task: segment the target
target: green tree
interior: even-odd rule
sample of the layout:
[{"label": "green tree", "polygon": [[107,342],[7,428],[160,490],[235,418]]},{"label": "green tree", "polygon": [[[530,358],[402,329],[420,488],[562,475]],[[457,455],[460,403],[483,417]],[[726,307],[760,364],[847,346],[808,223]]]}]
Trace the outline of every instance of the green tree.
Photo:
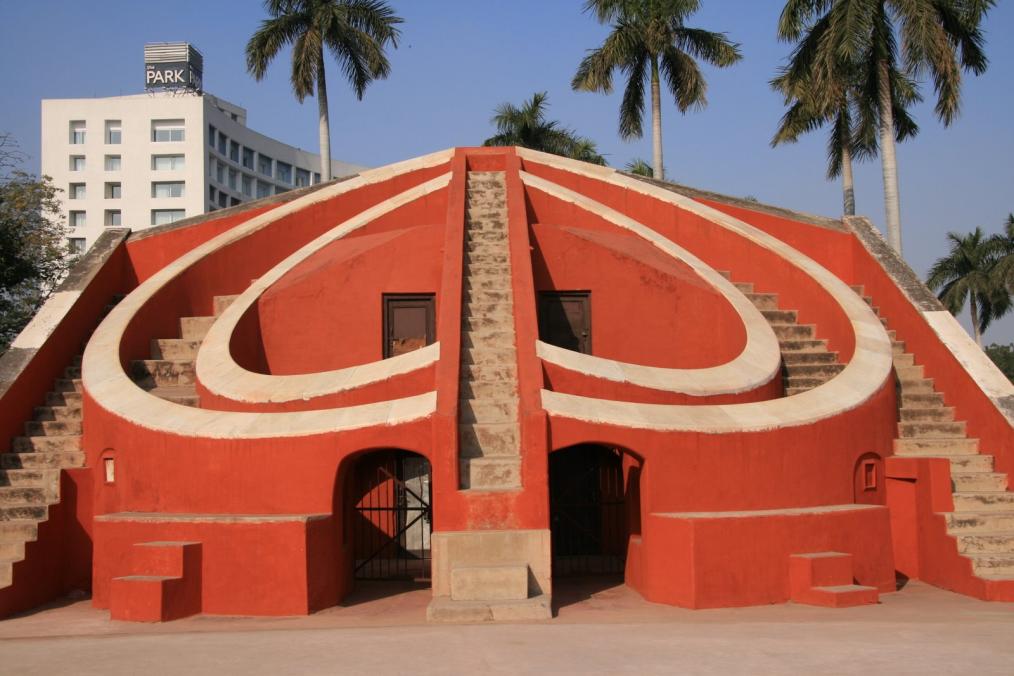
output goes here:
[{"label": "green tree", "polygon": [[0,353],[4,352],[11,342],[29,321],[66,273],[74,259],[68,255],[66,238],[70,231],[62,224],[58,192],[48,177],[38,178],[19,171],[14,171],[0,179]]},{"label": "green tree", "polygon": [[991,239],[987,237],[978,226],[971,234],[963,235],[952,232],[946,235],[951,247],[948,255],[937,260],[930,269],[926,284],[937,293],[939,298],[952,314],[958,315],[968,301],[974,337],[978,345],[982,346],[982,334],[994,320],[1007,312],[1010,306],[1010,294],[997,280],[994,269],[997,260]]},{"label": "green tree", "polygon": [[594,142],[561,125],[558,121],[545,119],[548,96],[546,92],[537,92],[519,107],[509,103],[503,103],[496,108],[492,121],[498,132],[484,141],[483,146],[519,146],[596,164],[605,165],[606,161],[598,151]]},{"label": "green tree", "polygon": [[986,354],[1009,379],[1014,383],[1014,343],[1006,345],[994,344],[987,345],[985,349]]},{"label": "green tree", "polygon": [[909,72],[916,76],[928,75],[934,82],[937,116],[946,125],[952,124],[959,112],[962,70],[980,74],[987,68],[980,23],[996,0],[788,0],[780,16],[778,32],[782,40],[795,41],[823,25],[823,35],[814,45],[815,78],[833,80],[837,65],[844,61],[859,69],[863,83],[863,100],[875,103],[884,188],[886,218],[889,242],[896,251],[901,252],[901,226],[895,143],[898,132],[895,116],[899,72]]},{"label": "green tree", "polygon": [[1014,212],[1007,217],[1004,224],[1002,233],[993,237],[992,242],[994,253],[998,258],[994,270],[995,275],[999,283],[1003,284],[1008,291],[1014,293]]},{"label": "green tree", "polygon": [[706,104],[706,80],[696,60],[720,67],[728,67],[742,59],[738,44],[731,42],[725,34],[686,26],[685,21],[700,8],[701,0],[586,0],[585,11],[593,13],[602,24],[611,24],[612,30],[601,46],[593,50],[582,60],[572,81],[575,90],[611,93],[614,71],[621,70],[627,81],[620,108],[619,133],[623,139],[642,138],[646,82],[650,87],[654,178],[664,179],[661,110],[661,79],[665,79],[665,85],[682,114],[692,108],[703,108]]},{"label": "green tree", "polygon": [[375,80],[387,78],[390,72],[390,64],[385,52],[386,45],[396,48],[400,32],[397,25],[403,22],[383,0],[265,0],[264,5],[270,17],[263,21],[246,46],[247,69],[258,81],[263,78],[270,63],[284,46],[292,45],[291,82],[294,93],[299,103],[316,91],[319,110],[319,133],[322,181],[331,180],[331,150],[324,52],[329,51],[338,63],[343,75],[353,89],[358,100],[362,100],[367,86]]},{"label": "green tree", "polygon": [[650,164],[642,158],[635,158],[627,163],[625,167],[626,171],[633,174],[646,177],[653,177],[653,170]]}]

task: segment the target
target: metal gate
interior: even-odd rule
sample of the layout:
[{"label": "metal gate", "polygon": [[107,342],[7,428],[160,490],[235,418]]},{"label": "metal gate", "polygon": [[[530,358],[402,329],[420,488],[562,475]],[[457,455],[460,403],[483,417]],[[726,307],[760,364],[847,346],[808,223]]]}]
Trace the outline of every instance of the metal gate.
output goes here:
[{"label": "metal gate", "polygon": [[359,460],[355,469],[353,525],[354,578],[364,580],[430,580],[430,549],[432,525],[431,510],[431,471],[429,462],[421,456],[403,451],[373,453]]},{"label": "metal gate", "polygon": [[550,503],[554,577],[585,575],[620,574],[624,572],[628,531],[621,453],[615,449],[588,445],[557,451],[550,456]]}]

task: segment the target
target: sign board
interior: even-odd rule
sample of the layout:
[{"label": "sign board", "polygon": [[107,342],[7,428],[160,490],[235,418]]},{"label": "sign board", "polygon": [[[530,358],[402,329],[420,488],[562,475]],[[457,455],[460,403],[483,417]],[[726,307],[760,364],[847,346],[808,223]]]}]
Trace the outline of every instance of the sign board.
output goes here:
[{"label": "sign board", "polygon": [[153,43],[145,45],[144,53],[145,59],[145,89],[150,90],[170,90],[201,91],[203,75],[203,58],[199,51],[187,43]]}]

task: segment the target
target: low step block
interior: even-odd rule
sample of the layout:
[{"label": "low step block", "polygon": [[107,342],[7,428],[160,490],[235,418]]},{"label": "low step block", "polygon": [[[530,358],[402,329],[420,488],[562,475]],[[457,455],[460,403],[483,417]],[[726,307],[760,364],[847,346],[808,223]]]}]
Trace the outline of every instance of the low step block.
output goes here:
[{"label": "low step block", "polygon": [[446,597],[433,598],[427,609],[427,619],[432,622],[451,623],[512,622],[525,622],[552,619],[551,596],[544,594],[539,596],[521,600],[489,602],[479,601],[456,601]]},{"label": "low step block", "polygon": [[488,601],[523,600],[528,598],[528,566],[523,564],[517,564],[459,567],[451,570],[451,599],[457,601]]},{"label": "low step block", "polygon": [[879,593],[876,588],[855,584],[853,580],[853,562],[851,554],[836,552],[818,552],[790,555],[789,568],[790,599],[796,603],[837,608],[877,603],[879,599]]},{"label": "low step block", "polygon": [[139,622],[157,622],[168,621],[196,614],[201,611],[201,544],[197,542],[159,542],[136,543],[131,552],[131,567],[136,574],[113,578],[111,588],[110,611],[112,619]]}]

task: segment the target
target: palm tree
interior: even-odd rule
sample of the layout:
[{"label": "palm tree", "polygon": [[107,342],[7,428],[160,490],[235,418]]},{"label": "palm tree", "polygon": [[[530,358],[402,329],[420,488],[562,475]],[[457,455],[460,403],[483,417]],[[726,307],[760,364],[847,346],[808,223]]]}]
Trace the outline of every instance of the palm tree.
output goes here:
[{"label": "palm tree", "polygon": [[982,346],[982,334],[994,320],[1006,313],[1010,308],[1010,295],[1006,288],[998,281],[994,271],[997,259],[991,240],[985,236],[981,228],[977,227],[972,233],[963,236],[953,232],[947,234],[951,246],[949,254],[934,263],[927,276],[927,285],[938,293],[938,297],[953,315],[962,312],[967,299],[969,306],[974,337],[978,345]]},{"label": "palm tree", "polygon": [[653,170],[650,164],[642,158],[635,158],[627,163],[625,167],[626,171],[632,174],[647,177],[653,177]]},{"label": "palm tree", "polygon": [[993,236],[992,241],[993,250],[998,259],[994,271],[997,281],[1005,286],[1008,291],[1014,293],[1014,213],[1010,213],[1005,222],[1003,233]]},{"label": "palm tree", "polygon": [[[915,75],[928,74],[933,80],[937,97],[936,110],[938,117],[946,126],[955,121],[960,109],[961,70],[981,74],[989,64],[983,51],[983,38],[979,26],[987,11],[995,4],[995,0],[788,0],[780,16],[778,32],[782,39],[795,41],[805,34],[822,27],[823,37],[814,44],[817,79],[834,77],[835,64],[844,61],[855,65],[863,77],[863,99],[875,103],[884,186],[888,238],[893,248],[901,253],[901,226],[895,146],[897,123],[895,116],[896,88],[900,86],[897,75],[901,71]],[[899,36],[903,46],[899,55]]]},{"label": "palm tree", "polygon": [[292,44],[291,82],[296,99],[301,102],[316,91],[319,109],[319,129],[322,181],[331,180],[331,151],[324,53],[327,49],[336,60],[358,99],[362,100],[366,87],[375,79],[385,79],[390,73],[390,64],[383,49],[389,44],[396,49],[400,31],[396,26],[404,21],[382,0],[265,0],[264,5],[270,18],[263,21],[246,46],[247,69],[258,81],[263,78],[270,63],[284,46]]},{"label": "palm tree", "polygon": [[605,165],[605,159],[598,151],[595,143],[589,139],[578,135],[573,131],[562,126],[558,121],[545,119],[548,97],[547,92],[537,92],[519,107],[509,103],[503,103],[497,107],[492,121],[497,129],[497,134],[485,140],[483,146],[519,146],[596,164]]},{"label": "palm tree", "polygon": [[665,78],[666,86],[682,114],[691,108],[703,108],[706,104],[706,82],[695,58],[719,67],[729,66],[742,59],[738,44],[730,42],[725,34],[685,26],[685,22],[700,6],[700,0],[586,0],[585,11],[595,14],[600,23],[611,24],[612,30],[600,47],[591,51],[581,62],[571,84],[575,90],[611,93],[614,71],[621,70],[627,80],[620,109],[619,132],[622,139],[641,138],[643,131],[645,82],[650,83],[653,151],[653,174],[656,179],[664,180],[661,119],[661,78]]}]

